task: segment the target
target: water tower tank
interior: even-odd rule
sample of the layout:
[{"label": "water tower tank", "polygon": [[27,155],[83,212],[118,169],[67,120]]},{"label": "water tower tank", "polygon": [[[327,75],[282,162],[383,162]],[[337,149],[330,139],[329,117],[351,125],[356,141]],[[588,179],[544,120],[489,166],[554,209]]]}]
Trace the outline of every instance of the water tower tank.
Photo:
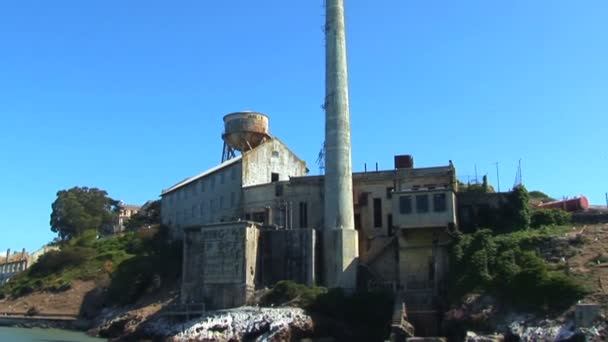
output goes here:
[{"label": "water tower tank", "polygon": [[267,116],[261,113],[248,111],[246,112],[237,112],[229,114],[223,117],[225,129],[222,138],[226,145],[238,151],[247,151],[256,147],[270,137],[268,126],[269,121]]}]

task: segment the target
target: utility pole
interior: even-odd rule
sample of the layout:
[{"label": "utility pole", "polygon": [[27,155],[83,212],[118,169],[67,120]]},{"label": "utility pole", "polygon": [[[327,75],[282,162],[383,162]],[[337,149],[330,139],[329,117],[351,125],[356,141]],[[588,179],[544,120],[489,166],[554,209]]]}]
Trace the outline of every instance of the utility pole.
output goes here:
[{"label": "utility pole", "polygon": [[498,168],[499,162],[495,162],[496,167],[497,181],[498,192],[500,193],[500,185],[499,170],[499,166]]}]

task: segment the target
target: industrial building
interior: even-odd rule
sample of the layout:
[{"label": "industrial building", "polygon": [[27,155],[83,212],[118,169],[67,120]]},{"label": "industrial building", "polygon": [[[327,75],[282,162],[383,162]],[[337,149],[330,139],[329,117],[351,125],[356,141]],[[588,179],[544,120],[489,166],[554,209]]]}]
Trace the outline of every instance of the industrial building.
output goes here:
[{"label": "industrial building", "polygon": [[161,192],[161,221],[170,228],[173,238],[183,239],[184,253],[181,300],[183,304],[202,304],[211,309],[239,306],[248,303],[255,289],[288,279],[310,285],[316,284],[353,290],[357,288],[382,288],[391,290],[408,303],[409,319],[437,322],[434,315],[439,312],[441,295],[446,286],[447,261],[447,244],[456,226],[456,172],[451,162],[442,166],[415,169],[412,156],[396,156],[394,169],[352,173],[349,100],[343,0],[326,0],[326,41],[325,148],[325,174],[309,177],[306,163],[278,139],[270,134],[268,117],[258,112],[237,112],[224,116],[222,164],[178,183]]},{"label": "industrial building", "polygon": [[[202,173],[171,186],[161,193],[162,222],[171,228],[173,238],[184,239],[185,250],[183,300],[190,302],[205,302],[210,307],[230,307],[244,304],[256,288],[271,285],[282,279],[291,279],[307,284],[328,284],[323,259],[325,251],[322,246],[325,217],[325,175],[308,176],[306,164],[277,138],[270,135],[267,116],[254,112],[240,112],[226,115],[224,138],[229,147],[239,149],[241,153]],[[452,163],[437,167],[415,168],[412,156],[395,156],[394,169],[352,173],[352,205],[354,228],[357,233],[358,287],[389,288],[409,296],[411,305],[433,306],[434,300],[444,290],[447,267],[446,243],[456,226],[456,205],[455,200],[456,172]],[[264,139],[250,139],[255,134],[250,121],[265,122],[256,126]],[[250,140],[248,144],[234,144],[236,137]]]}]

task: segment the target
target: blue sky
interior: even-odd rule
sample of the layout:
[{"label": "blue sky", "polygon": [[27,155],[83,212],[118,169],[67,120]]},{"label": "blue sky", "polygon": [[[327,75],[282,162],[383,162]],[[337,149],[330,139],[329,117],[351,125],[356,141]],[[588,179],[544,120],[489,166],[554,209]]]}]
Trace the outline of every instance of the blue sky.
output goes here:
[{"label": "blue sky", "polygon": [[[220,162],[222,115],[244,109],[262,111],[270,116],[270,129],[308,163],[312,174],[319,172],[315,161],[323,140],[324,50],[322,27],[324,21],[322,1],[237,0],[231,1],[23,1],[4,1],[0,5],[0,183],[4,195],[0,196],[0,249],[36,249],[53,238],[48,221],[56,192],[76,185],[106,189],[113,198],[136,204],[157,198],[162,189]],[[501,190],[511,187],[521,158],[524,184],[530,189],[540,189],[555,197],[586,194],[594,204],[605,204],[608,162],[607,140],[608,114],[608,1],[466,1],[346,0],[347,30],[350,76],[353,164],[355,171],[379,163],[381,169],[391,168],[393,154],[413,154],[417,166],[445,165],[452,159],[462,180],[487,173],[491,183],[496,184],[496,161],[499,165]]]}]

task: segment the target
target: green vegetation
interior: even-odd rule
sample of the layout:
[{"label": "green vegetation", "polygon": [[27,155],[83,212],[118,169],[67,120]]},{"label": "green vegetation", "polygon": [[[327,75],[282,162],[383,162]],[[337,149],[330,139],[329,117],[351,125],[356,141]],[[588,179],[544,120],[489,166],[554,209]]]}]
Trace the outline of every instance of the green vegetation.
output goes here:
[{"label": "green vegetation", "polygon": [[533,211],[531,217],[531,227],[538,228],[544,226],[559,225],[557,226],[564,225],[571,223],[572,217],[570,213],[565,211],[561,209],[548,209],[538,208]]},{"label": "green vegetation", "polygon": [[535,200],[543,202],[555,201],[555,199],[540,191],[536,190],[534,191],[530,191],[529,194],[531,200]]},{"label": "green vegetation", "polygon": [[[332,331],[322,331],[321,335],[326,334],[339,337],[340,340],[383,341],[388,336],[393,308],[393,298],[391,293],[385,292],[356,292],[349,295],[339,288],[327,290],[321,287],[314,287],[310,288],[292,281],[280,281],[261,300],[261,304],[265,306],[272,306],[289,304],[298,306],[307,309],[317,321],[316,329],[328,329]],[[321,322],[333,322],[325,325]]]},{"label": "green vegetation", "polygon": [[96,188],[78,187],[74,187],[68,190],[62,190],[57,193],[57,197],[52,206],[52,211],[50,220],[51,230],[57,233],[60,240],[65,240],[80,236],[85,230],[94,230],[102,234],[107,234],[111,233],[114,225],[116,224],[119,210],[118,202],[107,196],[107,192]]},{"label": "green vegetation", "polygon": [[142,227],[145,227],[150,225],[159,224],[161,220],[161,201],[157,200],[145,204],[140,211],[133,215],[126,221],[124,226],[126,231],[131,231],[136,230]]},{"label": "green vegetation", "polygon": [[535,253],[534,248],[544,239],[548,239],[552,235],[567,228],[554,227],[535,230],[527,230],[494,236],[491,231],[486,229],[477,231],[473,234],[460,234],[455,237],[450,250],[452,286],[450,296],[452,301],[459,300],[462,295],[472,292],[487,293],[495,295],[505,302],[520,308],[558,310],[564,309],[586,294],[586,290],[583,285],[563,271],[551,271],[549,265],[539,256]]},{"label": "green vegetation", "polygon": [[133,303],[146,291],[152,290],[164,281],[172,281],[179,276],[181,269],[181,243],[167,243],[167,228],[156,226],[149,229],[143,229],[120,236],[98,239],[95,230],[85,231],[78,237],[62,243],[59,250],[48,252],[26,271],[18,275],[0,289],[0,293],[16,297],[24,295],[36,290],[53,291],[63,291],[69,289],[73,280],[95,280],[99,285],[108,289],[108,298],[111,303]]}]

